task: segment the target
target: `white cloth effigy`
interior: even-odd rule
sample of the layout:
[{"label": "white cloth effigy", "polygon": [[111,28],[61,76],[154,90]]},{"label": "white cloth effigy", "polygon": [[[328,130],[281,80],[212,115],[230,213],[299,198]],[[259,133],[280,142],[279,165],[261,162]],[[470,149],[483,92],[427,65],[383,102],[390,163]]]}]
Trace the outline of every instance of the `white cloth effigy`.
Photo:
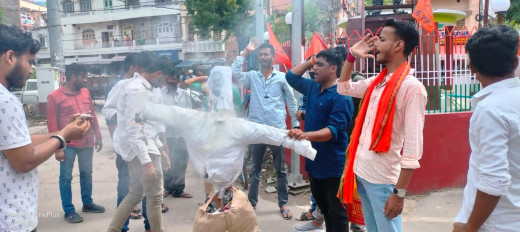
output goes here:
[{"label": "white cloth effigy", "polygon": [[260,144],[281,145],[287,148],[295,150],[295,152],[314,161],[316,154],[316,150],[312,147],[310,142],[306,140],[297,141],[288,137],[286,130],[276,128],[252,122],[239,118],[233,117],[225,112],[204,112],[172,106],[156,104],[147,104],[145,110],[144,115],[145,119],[163,122],[176,130],[185,138],[191,162],[199,175],[205,178],[215,186],[215,191],[219,192],[228,187],[232,186],[233,183],[241,173],[246,151],[249,144]]}]

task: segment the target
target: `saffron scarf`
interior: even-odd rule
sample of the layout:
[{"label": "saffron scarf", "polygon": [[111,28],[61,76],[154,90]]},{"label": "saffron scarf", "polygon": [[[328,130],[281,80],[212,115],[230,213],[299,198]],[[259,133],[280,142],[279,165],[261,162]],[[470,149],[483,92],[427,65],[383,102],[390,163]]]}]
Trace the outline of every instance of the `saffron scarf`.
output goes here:
[{"label": "saffron scarf", "polygon": [[[377,109],[377,113],[372,131],[372,137],[370,149],[378,153],[388,152],[391,144],[392,128],[395,109],[395,100],[399,89],[403,81],[410,71],[410,67],[408,62],[404,62],[393,74],[387,83],[385,88],[382,93]],[[365,120],[371,96],[374,90],[385,78],[387,74],[387,68],[385,68],[375,79],[368,88],[364,95],[358,115],[356,119],[350,142],[346,152],[347,163],[345,165],[338,192],[338,197],[342,203],[352,203],[355,189],[355,185],[354,162],[364,121]]]}]

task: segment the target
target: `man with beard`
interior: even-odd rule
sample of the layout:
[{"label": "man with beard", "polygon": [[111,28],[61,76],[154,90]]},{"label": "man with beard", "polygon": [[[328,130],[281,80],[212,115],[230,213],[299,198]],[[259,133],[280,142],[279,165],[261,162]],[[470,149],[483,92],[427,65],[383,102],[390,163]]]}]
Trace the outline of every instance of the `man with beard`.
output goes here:
[{"label": "man with beard", "polygon": [[75,113],[85,114],[84,116],[91,119],[92,124],[92,128],[85,137],[79,140],[71,141],[65,149],[56,152],[56,160],[60,161],[60,171],[59,186],[65,220],[70,223],[75,223],[82,222],[83,218],[76,212],[72,200],[72,193],[71,189],[72,173],[74,162],[77,155],[80,177],[81,197],[83,205],[82,212],[103,213],[105,208],[94,203],[92,197],[92,172],[93,156],[94,146],[98,153],[103,147],[101,134],[91,97],[88,89],[84,88],[86,84],[86,72],[85,67],[75,63],[73,63],[66,68],[65,76],[67,81],[65,85],[49,94],[47,105],[47,123],[49,132],[57,131],[65,127],[71,115]]},{"label": "man with beard", "polygon": [[[350,48],[350,52],[344,65],[337,89],[340,94],[363,99],[352,134],[348,150],[348,162],[343,175],[338,197],[345,203],[352,203],[355,183],[361,200],[365,223],[368,231],[402,231],[401,215],[407,187],[411,179],[414,169],[420,168],[419,161],[422,155],[424,118],[426,102],[426,91],[424,85],[414,77],[407,60],[407,58],[417,45],[419,40],[418,32],[411,22],[391,19],[386,22],[379,37],[371,37],[367,36]],[[356,82],[351,82],[351,74],[356,57],[366,58],[375,56],[367,54],[375,49],[376,53],[375,62],[387,66],[378,76]]]},{"label": "man with beard", "polygon": [[[317,155],[314,161],[305,159],[305,167],[309,174],[312,195],[313,195],[319,208],[325,219],[326,231],[343,232],[349,231],[348,224],[348,218],[346,210],[336,196],[342,172],[345,162],[345,150],[347,146],[348,139],[346,128],[351,124],[353,108],[352,99],[338,94],[336,90],[336,80],[341,68],[341,57],[331,49],[322,51],[309,60],[293,68],[286,76],[288,83],[295,89],[306,96],[305,131],[298,129],[292,129],[289,133],[289,137],[299,140],[305,139],[311,141],[312,145],[317,151]],[[310,222],[304,227],[299,227],[295,230],[322,230],[321,226]],[[301,78],[303,74],[312,68],[314,72],[314,80]]]},{"label": "man with beard", "polygon": [[[233,78],[238,79],[247,88],[251,89],[248,120],[258,123],[282,129],[286,129],[286,103],[290,115],[292,119],[292,127],[299,127],[299,122],[296,117],[297,105],[292,89],[287,83],[285,79],[285,74],[274,69],[273,64],[275,53],[274,47],[268,43],[258,45],[256,40],[252,42],[235,61],[232,65],[233,73]],[[284,149],[280,146],[274,146],[270,145],[269,147],[273,155],[273,160],[277,174],[277,182],[278,204],[282,215],[284,219],[288,220],[292,218],[292,214],[286,205],[288,201],[288,184],[285,163]],[[253,164],[250,179],[250,189],[248,195],[249,200],[252,206],[256,207],[258,200],[258,190],[262,166],[267,145],[265,144],[254,144],[250,146]],[[242,72],[243,64],[247,55],[255,50],[261,67],[259,71]]]},{"label": "man with beard", "polygon": [[0,182],[0,210],[0,231],[4,232],[11,231],[17,232],[28,231],[36,231],[38,220],[37,204],[38,200],[38,176],[36,167],[44,162],[54,154],[57,150],[65,148],[67,141],[79,139],[90,130],[90,121],[80,118],[76,114],[72,117],[72,121],[60,131],[52,131],[48,134],[42,135],[30,135],[22,103],[8,91],[8,88],[22,88],[33,73],[32,65],[35,61],[35,55],[39,49],[39,43],[31,38],[31,33],[26,33],[17,28],[0,25],[0,101],[2,105],[0,109]]},{"label": "man with beard", "polygon": [[163,231],[162,219],[163,177],[161,155],[163,155],[165,171],[169,166],[169,159],[163,148],[157,128],[155,123],[141,120],[136,124],[136,117],[144,111],[145,104],[152,102],[158,103],[159,94],[153,90],[157,85],[158,80],[172,69],[171,61],[164,57],[158,59],[152,52],[143,52],[140,66],[142,73],[134,73],[134,77],[125,83],[122,87],[117,107],[117,127],[113,136],[113,148],[127,163],[129,169],[130,183],[129,191],[118,207],[109,226],[108,231],[119,232],[134,208],[146,194],[146,207],[142,206],[146,210],[151,232]]}]

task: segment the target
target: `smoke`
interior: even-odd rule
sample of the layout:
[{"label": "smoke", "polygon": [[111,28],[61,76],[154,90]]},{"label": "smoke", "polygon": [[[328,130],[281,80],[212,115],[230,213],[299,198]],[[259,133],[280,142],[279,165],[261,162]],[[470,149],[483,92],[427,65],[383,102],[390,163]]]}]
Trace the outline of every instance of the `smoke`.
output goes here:
[{"label": "smoke", "polygon": [[312,148],[311,143],[305,140],[299,141],[288,138],[286,130],[259,124],[242,119],[230,116],[229,111],[216,111],[204,112],[172,106],[156,104],[147,104],[144,114],[145,119],[162,122],[174,128],[179,134],[184,136],[191,161],[197,172],[201,177],[205,177],[208,181],[214,184],[217,191],[221,194],[225,188],[230,187],[240,174],[241,175],[245,153],[249,144],[265,144],[283,146],[293,150],[297,153],[314,160],[316,154],[316,150]]}]

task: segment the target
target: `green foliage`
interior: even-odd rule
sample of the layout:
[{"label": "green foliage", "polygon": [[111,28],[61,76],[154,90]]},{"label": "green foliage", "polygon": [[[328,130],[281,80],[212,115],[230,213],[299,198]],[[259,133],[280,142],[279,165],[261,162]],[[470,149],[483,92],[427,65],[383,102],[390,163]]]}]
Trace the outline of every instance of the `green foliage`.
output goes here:
[{"label": "green foliage", "polygon": [[518,1],[514,0],[516,1],[511,1],[511,5],[509,9],[506,13],[504,17],[505,21],[509,22],[512,25],[518,27],[520,24],[520,1]]},{"label": "green foliage", "polygon": [[1,4],[0,6],[0,23],[5,23],[6,21],[6,15],[4,10]]},{"label": "green foliage", "polygon": [[[383,5],[391,5],[393,4],[393,0],[384,0],[383,3]],[[365,6],[372,6],[372,0],[365,0]]]},{"label": "green foliage", "polygon": [[274,33],[276,37],[280,43],[283,43],[289,40],[290,40],[290,30],[291,32],[290,26],[285,23],[285,14],[277,14],[270,17],[272,18],[268,20],[271,24]]},{"label": "green foliage", "polygon": [[185,3],[188,13],[191,17],[191,25],[196,32],[203,37],[209,36],[210,32],[219,33],[226,31],[236,35],[243,33],[244,26],[249,21],[250,15],[249,11],[253,8],[252,7],[249,0],[186,0]]},{"label": "green foliage", "polygon": [[[316,2],[317,1],[304,1],[304,19],[305,37],[310,40],[315,30],[319,33],[323,33],[324,26],[326,28],[328,17],[331,15],[326,11],[320,10]],[[273,31],[277,38],[280,43],[290,40],[290,27],[285,22],[285,15],[292,10],[289,7],[286,12],[280,12],[277,14],[272,15],[268,21],[272,24]]]}]

